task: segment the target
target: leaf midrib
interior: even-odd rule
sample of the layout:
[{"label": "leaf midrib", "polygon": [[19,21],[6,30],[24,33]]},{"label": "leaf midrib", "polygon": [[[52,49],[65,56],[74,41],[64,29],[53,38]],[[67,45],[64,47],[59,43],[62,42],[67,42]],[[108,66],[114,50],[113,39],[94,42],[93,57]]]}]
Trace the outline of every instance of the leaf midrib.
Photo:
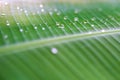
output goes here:
[{"label": "leaf midrib", "polygon": [[45,39],[41,40],[37,40],[26,42],[15,44],[5,46],[1,46],[0,49],[0,56],[3,55],[5,55],[7,53],[12,53],[17,51],[17,52],[26,50],[27,49],[36,48],[42,46],[48,45],[52,44],[59,43],[63,42],[68,41],[79,39],[83,39],[92,37],[96,37],[104,35],[104,36],[107,35],[115,34],[120,33],[120,29],[115,29],[113,30],[107,30],[101,31],[103,30],[97,31],[84,33],[76,34],[62,36],[53,38]]}]

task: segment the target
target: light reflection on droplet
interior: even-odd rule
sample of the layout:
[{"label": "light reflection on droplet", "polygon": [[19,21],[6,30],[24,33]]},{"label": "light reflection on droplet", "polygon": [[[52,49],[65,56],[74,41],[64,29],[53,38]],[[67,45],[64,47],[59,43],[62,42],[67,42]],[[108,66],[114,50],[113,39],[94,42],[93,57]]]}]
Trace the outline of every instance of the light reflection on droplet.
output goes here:
[{"label": "light reflection on droplet", "polygon": [[8,35],[4,35],[4,39],[7,39],[8,37]]},{"label": "light reflection on droplet", "polygon": [[40,4],[40,8],[43,8],[43,6],[44,5]]},{"label": "light reflection on droplet", "polygon": [[42,29],[43,30],[45,30],[44,26]]},{"label": "light reflection on droplet", "polygon": [[53,54],[57,54],[58,52],[57,48],[52,48],[51,51]]},{"label": "light reflection on droplet", "polygon": [[93,23],[91,26],[94,27]]},{"label": "light reflection on droplet", "polygon": [[37,30],[37,26],[35,26],[34,29]]},{"label": "light reflection on droplet", "polygon": [[66,17],[65,15],[64,20],[67,20],[67,16]]},{"label": "light reflection on droplet", "polygon": [[8,2],[5,2],[5,5],[8,5]]},{"label": "light reflection on droplet", "polygon": [[20,32],[23,32],[23,29],[20,29]]},{"label": "light reflection on droplet", "polygon": [[46,10],[42,9],[41,8],[41,12],[44,12]]},{"label": "light reflection on droplet", "polygon": [[78,21],[78,17],[76,17],[75,16],[74,21]]}]

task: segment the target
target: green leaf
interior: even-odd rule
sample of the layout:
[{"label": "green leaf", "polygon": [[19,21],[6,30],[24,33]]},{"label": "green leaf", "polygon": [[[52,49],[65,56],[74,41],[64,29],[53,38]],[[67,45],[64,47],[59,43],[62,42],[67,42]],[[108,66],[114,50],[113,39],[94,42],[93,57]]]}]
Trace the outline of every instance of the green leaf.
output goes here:
[{"label": "green leaf", "polygon": [[0,1],[0,59],[0,80],[119,80],[120,78],[119,74],[120,74],[120,43],[120,8],[119,1],[98,1],[94,2],[94,0],[88,1],[77,1],[79,0],[71,1],[66,0],[64,1],[31,1],[18,1],[13,0],[11,1]]}]

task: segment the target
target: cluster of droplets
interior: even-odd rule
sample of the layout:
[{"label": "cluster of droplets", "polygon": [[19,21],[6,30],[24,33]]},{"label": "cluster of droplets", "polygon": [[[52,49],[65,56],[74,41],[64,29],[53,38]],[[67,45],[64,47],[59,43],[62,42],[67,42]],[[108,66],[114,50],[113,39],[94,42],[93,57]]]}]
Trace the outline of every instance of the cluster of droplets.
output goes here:
[{"label": "cluster of droplets", "polygon": [[[82,25],[86,27],[83,27],[87,29],[86,26],[84,25],[88,24],[93,28],[94,28],[97,26],[93,23],[94,24],[92,24],[88,22],[92,21],[95,22],[94,21],[98,20],[94,17],[89,20],[91,21],[87,20],[82,21],[80,20],[84,20],[79,18],[81,17],[78,16],[81,11],[82,10],[76,9],[75,8],[73,12],[70,12],[75,14],[75,15],[71,20],[70,16],[66,15],[65,14],[63,18],[62,16],[63,21],[61,22],[57,22],[57,21],[54,23],[57,28],[64,29],[66,26],[65,21],[71,21],[72,23],[72,24],[76,25],[76,23],[79,24],[77,23],[82,24],[84,24]],[[40,15],[41,13],[42,11],[42,13],[47,12],[50,16],[54,18],[53,15],[54,14],[58,16],[60,16],[63,12],[60,10],[56,8],[53,8],[49,10],[47,10],[43,7],[46,7],[42,4],[39,4],[39,10],[35,11],[37,12],[33,11],[33,15],[37,15],[36,14]],[[19,10],[17,11],[24,12],[28,17],[29,12],[26,7],[26,9],[25,9],[19,6],[16,6],[16,10]],[[35,31],[36,30],[41,27],[41,30],[45,31],[47,28],[42,26],[43,25],[38,26],[34,25],[33,27]],[[57,53],[57,49],[56,48],[52,48],[52,50],[50,50],[54,53]],[[6,22],[6,26],[11,26],[9,21],[7,20]],[[24,29],[20,28],[19,30],[20,32],[24,32]],[[4,5],[6,6],[10,3],[7,2],[5,2]],[[8,37],[8,35],[5,35],[4,38],[7,39]],[[115,20],[114,17],[110,16],[111,19],[114,20]],[[99,7],[98,11],[102,11],[101,7],[100,9]],[[103,30],[102,28],[101,32],[105,32],[104,28]],[[7,14],[3,13],[2,16],[5,16]],[[88,32],[88,34],[92,34],[92,30],[91,32]],[[103,23],[107,25],[107,23],[105,22]],[[20,23],[17,23],[17,25],[20,25]],[[76,27],[79,29],[78,27],[80,26]],[[106,21],[108,20],[107,18]],[[101,22],[103,21],[102,19]],[[47,21],[46,24],[47,26]],[[71,27],[70,29],[72,30]]]}]

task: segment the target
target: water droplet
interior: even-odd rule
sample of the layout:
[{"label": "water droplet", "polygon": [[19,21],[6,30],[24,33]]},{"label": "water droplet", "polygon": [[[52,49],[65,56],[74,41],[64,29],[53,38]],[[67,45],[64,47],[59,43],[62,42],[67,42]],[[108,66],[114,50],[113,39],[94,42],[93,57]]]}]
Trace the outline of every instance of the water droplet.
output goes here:
[{"label": "water droplet", "polygon": [[35,26],[34,28],[36,31],[37,27],[37,26]]},{"label": "water droplet", "polygon": [[17,22],[16,24],[18,25],[21,24]]},{"label": "water droplet", "polygon": [[62,12],[57,12],[57,15],[60,15],[61,13]]},{"label": "water droplet", "polygon": [[54,10],[56,13],[58,11],[56,7]]},{"label": "water droplet", "polygon": [[44,26],[42,29],[43,30],[45,30]]},{"label": "water droplet", "polygon": [[41,12],[44,12],[44,9],[41,9]]},{"label": "water droplet", "polygon": [[20,29],[20,32],[23,32],[23,29]]},{"label": "water droplet", "polygon": [[27,13],[27,10],[24,10],[24,13]]},{"label": "water droplet", "polygon": [[74,13],[77,14],[79,13],[79,10],[77,9],[75,9]]},{"label": "water droplet", "polygon": [[88,21],[84,21],[84,24],[88,23],[86,22]]},{"label": "water droplet", "polygon": [[74,21],[78,21],[78,17],[76,17],[75,16]]},{"label": "water droplet", "polygon": [[40,8],[43,8],[43,6],[44,5],[40,4]]},{"label": "water droplet", "polygon": [[23,11],[23,9],[20,9],[20,11]]},{"label": "water droplet", "polygon": [[5,16],[7,14],[3,13],[2,12],[1,16]]},{"label": "water droplet", "polygon": [[65,15],[64,20],[67,20],[67,16],[66,17]]},{"label": "water droplet", "polygon": [[50,11],[49,14],[52,15],[54,13]]},{"label": "water droplet", "polygon": [[10,26],[10,24],[8,23],[5,25]]},{"label": "water droplet", "polygon": [[91,26],[94,27],[93,23]]},{"label": "water droplet", "polygon": [[95,18],[91,18],[92,21],[95,21]]},{"label": "water droplet", "polygon": [[59,28],[63,29],[64,28],[64,24],[62,24],[57,28]]},{"label": "water droplet", "polygon": [[8,26],[10,26],[10,24],[8,20],[6,22],[7,27]]},{"label": "water droplet", "polygon": [[57,21],[56,24],[58,27],[60,25]]},{"label": "water droplet", "polygon": [[7,39],[8,37],[8,35],[4,35],[4,39]]},{"label": "water droplet", "polygon": [[21,9],[19,8],[21,7],[17,6],[17,10]]},{"label": "water droplet", "polygon": [[8,5],[8,2],[5,2],[5,5]]},{"label": "water droplet", "polygon": [[51,51],[53,54],[57,54],[58,52],[57,48],[52,48]]},{"label": "water droplet", "polygon": [[101,32],[105,32],[105,30],[101,30]]},{"label": "water droplet", "polygon": [[88,34],[92,34],[92,32],[88,32]]}]

